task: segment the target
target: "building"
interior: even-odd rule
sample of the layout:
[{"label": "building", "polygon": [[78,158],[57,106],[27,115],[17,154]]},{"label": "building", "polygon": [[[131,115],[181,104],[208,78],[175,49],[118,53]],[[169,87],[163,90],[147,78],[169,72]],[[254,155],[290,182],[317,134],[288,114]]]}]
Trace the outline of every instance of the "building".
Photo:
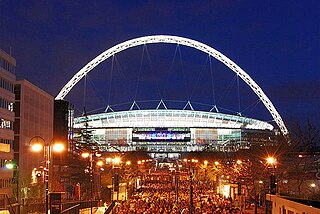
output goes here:
[{"label": "building", "polygon": [[[15,154],[14,157],[16,163],[18,163],[19,171],[19,179],[18,183],[20,191],[18,196],[21,200],[21,204],[25,204],[29,200],[33,200],[37,198],[44,198],[44,188],[38,188],[41,184],[43,187],[43,175],[44,177],[43,167],[45,167],[45,157],[44,150],[36,153],[31,150],[31,146],[36,140],[40,143],[49,145],[53,140],[54,98],[50,95],[41,89],[26,80],[20,80],[16,82],[15,91],[16,98],[14,108],[15,108],[14,149]],[[36,176],[38,171],[40,179],[37,180]]]},{"label": "building", "polygon": [[273,145],[276,141],[276,133],[274,127],[270,123],[255,119],[241,116],[209,111],[185,110],[169,109],[143,109],[115,112],[115,111],[77,117],[74,120],[74,129],[83,130],[88,129],[92,136],[92,143],[98,146],[101,151],[115,152],[142,151],[147,151],[154,158],[161,157],[175,158],[180,157],[181,153],[192,152],[210,151],[233,152],[243,149],[249,149],[252,144],[257,143],[268,146]]},{"label": "building", "polygon": [[13,105],[15,98],[14,90],[14,86],[16,79],[15,70],[16,64],[16,60],[11,56],[2,50],[0,48],[0,168],[0,202],[2,202],[6,194],[9,198],[13,197],[12,185],[13,171],[8,169],[5,167],[7,163],[11,162],[14,156],[13,149],[14,134],[13,127],[14,118]]}]

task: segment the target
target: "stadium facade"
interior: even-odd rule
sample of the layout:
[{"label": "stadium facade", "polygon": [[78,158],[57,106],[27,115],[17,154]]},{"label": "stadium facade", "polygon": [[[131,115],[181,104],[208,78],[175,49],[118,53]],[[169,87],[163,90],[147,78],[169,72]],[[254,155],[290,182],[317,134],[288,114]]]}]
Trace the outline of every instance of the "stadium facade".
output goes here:
[{"label": "stadium facade", "polygon": [[249,149],[251,145],[255,143],[261,145],[274,144],[274,140],[277,132],[271,124],[263,121],[246,117],[215,112],[210,112],[191,110],[163,109],[153,109],[143,110],[133,110],[114,112],[108,112],[77,117],[74,120],[74,129],[77,130],[89,129],[92,136],[91,138],[101,151],[115,152],[144,151],[150,153],[152,157],[164,156],[171,157],[175,157],[184,152],[211,151],[233,152],[242,149]]}]

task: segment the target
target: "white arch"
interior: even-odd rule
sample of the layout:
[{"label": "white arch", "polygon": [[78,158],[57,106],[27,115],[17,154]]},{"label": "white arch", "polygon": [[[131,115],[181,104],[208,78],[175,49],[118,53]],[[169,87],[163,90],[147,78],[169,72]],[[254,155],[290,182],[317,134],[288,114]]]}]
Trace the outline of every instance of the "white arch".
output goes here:
[{"label": "white arch", "polygon": [[102,53],[92,60],[74,75],[70,81],[64,86],[55,99],[58,100],[64,99],[64,98],[70,91],[74,86],[77,83],[89,72],[99,64],[110,57],[122,51],[132,47],[139,46],[144,44],[159,43],[171,43],[178,44],[194,48],[206,53],[215,58],[224,64],[241,77],[246,84],[253,90],[263,103],[268,110],[279,127],[283,135],[287,136],[288,131],[281,117],[270,100],[265,94],[262,90],[248,74],[235,63],[227,57],[218,51],[211,47],[207,45],[197,41],[190,39],[182,37],[166,35],[155,35],[151,36],[146,36],[133,39],[123,42],[110,48]]}]

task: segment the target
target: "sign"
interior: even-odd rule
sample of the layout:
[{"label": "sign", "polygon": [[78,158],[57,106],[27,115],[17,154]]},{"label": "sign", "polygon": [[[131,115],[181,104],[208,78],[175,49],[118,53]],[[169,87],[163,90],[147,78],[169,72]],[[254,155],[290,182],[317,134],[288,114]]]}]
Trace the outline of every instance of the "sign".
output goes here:
[{"label": "sign", "polygon": [[50,193],[50,213],[53,214],[61,214],[61,193]]}]

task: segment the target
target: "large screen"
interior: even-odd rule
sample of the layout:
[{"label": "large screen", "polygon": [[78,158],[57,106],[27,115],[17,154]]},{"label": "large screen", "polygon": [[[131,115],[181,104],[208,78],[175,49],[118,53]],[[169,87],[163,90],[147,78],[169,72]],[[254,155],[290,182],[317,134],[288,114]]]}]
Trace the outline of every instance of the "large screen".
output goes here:
[{"label": "large screen", "polygon": [[133,131],[132,136],[132,140],[135,141],[190,141],[191,137],[190,131],[173,131],[159,130],[156,130],[152,131]]}]

